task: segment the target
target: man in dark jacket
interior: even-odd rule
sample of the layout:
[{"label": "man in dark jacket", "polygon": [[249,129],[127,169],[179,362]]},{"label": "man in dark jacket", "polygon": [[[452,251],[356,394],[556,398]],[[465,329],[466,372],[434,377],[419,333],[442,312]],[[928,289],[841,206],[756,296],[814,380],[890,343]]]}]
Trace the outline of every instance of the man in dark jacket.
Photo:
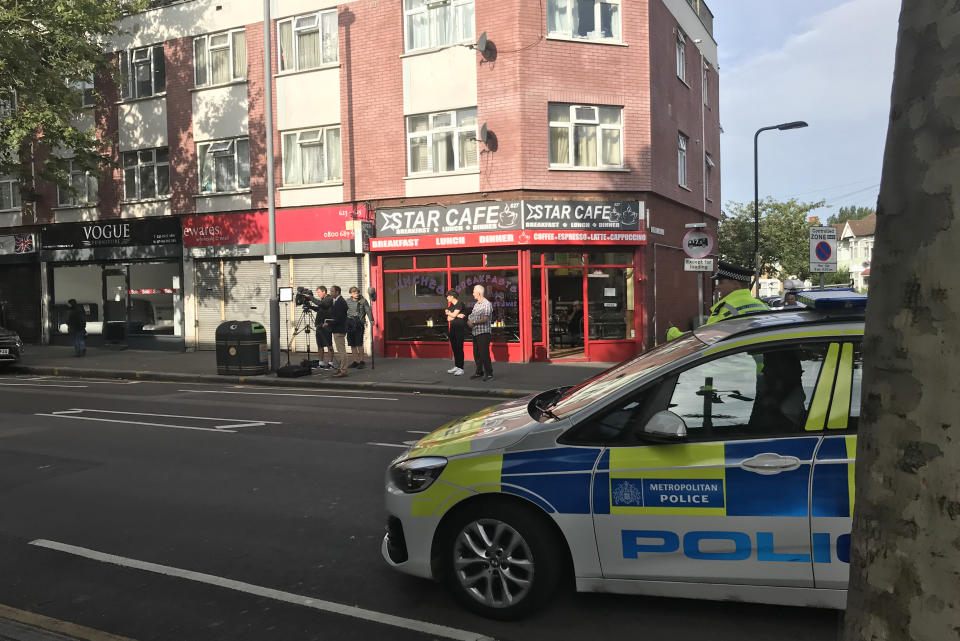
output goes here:
[{"label": "man in dark jacket", "polygon": [[317,312],[316,319],[316,340],[318,349],[319,367],[324,369],[333,367],[334,353],[331,333],[324,325],[325,321],[332,317],[331,312],[334,297],[328,295],[326,286],[321,285],[316,287],[316,296],[314,300],[314,308]]},{"label": "man in dark jacket", "polygon": [[74,298],[68,301],[69,309],[67,319],[67,325],[77,357],[85,356],[86,351],[85,338],[86,332],[85,328],[86,324],[85,314],[83,309]]},{"label": "man in dark jacket", "polygon": [[332,333],[332,339],[337,358],[333,377],[347,377],[346,332],[346,326],[348,309],[346,301],[341,297],[341,290],[339,286],[334,285],[329,289],[333,299],[330,319],[323,324]]}]

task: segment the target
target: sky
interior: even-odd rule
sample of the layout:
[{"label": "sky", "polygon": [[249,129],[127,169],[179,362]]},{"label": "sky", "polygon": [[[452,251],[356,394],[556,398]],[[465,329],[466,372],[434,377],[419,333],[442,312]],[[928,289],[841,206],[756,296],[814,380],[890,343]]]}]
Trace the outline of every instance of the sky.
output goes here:
[{"label": "sky", "polygon": [[753,165],[753,136],[758,128],[803,119],[810,127],[795,130],[762,132],[759,137],[759,196],[785,200],[794,197],[807,202],[826,200],[828,206],[813,213],[824,220],[841,206],[876,207],[888,119],[900,1],[892,0],[706,0],[715,17],[714,35],[719,51],[721,146],[721,196],[723,201],[752,202],[754,194]]}]

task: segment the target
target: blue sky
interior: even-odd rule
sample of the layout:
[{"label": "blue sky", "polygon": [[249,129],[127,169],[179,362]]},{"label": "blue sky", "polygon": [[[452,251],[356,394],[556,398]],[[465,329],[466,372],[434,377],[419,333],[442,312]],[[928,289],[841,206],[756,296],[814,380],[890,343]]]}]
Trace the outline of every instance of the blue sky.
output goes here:
[{"label": "blue sky", "polygon": [[855,205],[876,207],[888,117],[900,1],[896,0],[707,0],[715,16],[714,34],[719,50],[722,191],[722,201],[753,201],[753,134],[760,127],[796,120],[806,120],[810,127],[796,130],[763,132],[759,139],[759,195],[784,200],[794,196],[805,201],[827,200],[828,207],[817,212],[824,218],[841,206]]}]

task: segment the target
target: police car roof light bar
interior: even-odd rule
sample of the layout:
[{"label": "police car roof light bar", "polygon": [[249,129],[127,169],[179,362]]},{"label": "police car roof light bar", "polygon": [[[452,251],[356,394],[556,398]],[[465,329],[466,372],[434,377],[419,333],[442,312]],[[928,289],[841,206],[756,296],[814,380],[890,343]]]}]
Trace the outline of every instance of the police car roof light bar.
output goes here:
[{"label": "police car roof light bar", "polygon": [[798,294],[798,301],[810,309],[835,311],[840,310],[864,310],[867,302],[867,296],[850,290],[818,290],[816,291],[804,291]]}]

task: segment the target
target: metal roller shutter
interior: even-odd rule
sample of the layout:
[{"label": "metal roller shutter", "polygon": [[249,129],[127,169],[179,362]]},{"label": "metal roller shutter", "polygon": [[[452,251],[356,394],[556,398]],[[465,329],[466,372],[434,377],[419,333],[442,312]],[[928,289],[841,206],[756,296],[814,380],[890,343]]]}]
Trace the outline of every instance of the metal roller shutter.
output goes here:
[{"label": "metal roller shutter", "polygon": [[195,261],[195,287],[197,302],[197,349],[215,350],[215,332],[218,325],[223,321],[222,312],[221,260]]},{"label": "metal roller shutter", "polygon": [[260,260],[223,260],[223,284],[224,320],[244,320],[260,322],[270,336],[269,308],[270,288],[270,270],[273,266]]},{"label": "metal roller shutter", "polygon": [[[349,256],[325,257],[293,257],[291,273],[293,285],[315,290],[318,285],[324,285],[329,289],[333,284],[341,287],[343,296],[347,296],[349,288],[355,285],[365,294],[367,285],[363,280],[363,267],[362,256],[353,255]],[[306,352],[307,335],[301,332],[293,341],[296,351]],[[300,318],[300,309],[291,308],[290,323]],[[316,342],[312,330],[309,336],[312,351],[316,351]]]}]

